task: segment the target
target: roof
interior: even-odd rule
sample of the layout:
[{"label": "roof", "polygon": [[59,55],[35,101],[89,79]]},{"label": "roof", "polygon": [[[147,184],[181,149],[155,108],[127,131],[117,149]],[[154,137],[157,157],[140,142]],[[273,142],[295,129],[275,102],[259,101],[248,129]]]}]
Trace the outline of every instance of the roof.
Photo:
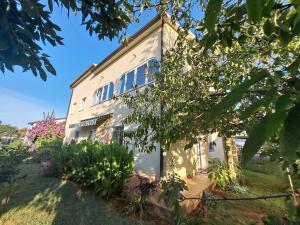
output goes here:
[{"label": "roof", "polygon": [[[105,58],[102,61],[97,64],[93,64],[86,70],[73,82],[72,82],[70,86],[71,88],[75,88],[81,81],[85,79],[88,74],[93,72],[100,68],[102,66],[107,62],[112,59],[115,55],[128,46],[129,45],[120,45],[120,46]],[[149,22],[139,30],[132,36],[130,38],[130,43],[136,39],[153,25],[162,19],[162,15],[158,15],[155,17]],[[164,18],[168,18],[167,16],[163,16]]]}]

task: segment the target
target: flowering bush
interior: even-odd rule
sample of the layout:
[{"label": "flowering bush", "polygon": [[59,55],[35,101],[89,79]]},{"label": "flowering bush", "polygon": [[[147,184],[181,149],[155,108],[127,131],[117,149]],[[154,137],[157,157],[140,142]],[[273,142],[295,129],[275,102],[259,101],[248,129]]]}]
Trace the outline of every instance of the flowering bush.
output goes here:
[{"label": "flowering bush", "polygon": [[40,142],[37,140],[41,139],[45,140],[46,139],[51,139],[56,138],[63,139],[65,132],[65,124],[56,122],[55,118],[54,116],[50,116],[41,121],[36,122],[31,128],[27,130],[26,137],[30,143],[31,147],[30,146],[30,151],[35,151],[39,146],[36,145]]}]

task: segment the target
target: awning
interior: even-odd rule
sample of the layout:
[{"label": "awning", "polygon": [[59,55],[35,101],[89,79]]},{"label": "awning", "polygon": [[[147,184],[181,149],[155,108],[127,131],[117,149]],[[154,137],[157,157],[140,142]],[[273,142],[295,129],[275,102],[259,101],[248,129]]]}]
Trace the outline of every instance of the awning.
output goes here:
[{"label": "awning", "polygon": [[70,124],[69,127],[69,128],[86,127],[91,126],[95,126],[97,122],[103,120],[111,118],[113,114],[111,113],[109,114],[96,116],[96,117],[91,118],[83,120],[82,120],[78,123],[74,124]]}]

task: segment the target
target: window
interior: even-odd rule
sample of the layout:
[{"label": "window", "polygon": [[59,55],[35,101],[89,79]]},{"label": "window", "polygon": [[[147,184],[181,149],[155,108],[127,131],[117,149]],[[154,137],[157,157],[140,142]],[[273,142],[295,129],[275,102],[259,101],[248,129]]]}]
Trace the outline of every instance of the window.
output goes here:
[{"label": "window", "polygon": [[93,100],[92,104],[94,105],[100,103],[102,92],[102,88],[100,88],[96,90],[93,95]]},{"label": "window", "polygon": [[136,77],[136,84],[137,86],[141,86],[141,85],[145,84],[145,70],[146,64],[143,65],[139,67],[138,66]]},{"label": "window", "polygon": [[103,87],[103,92],[102,96],[101,101],[103,101],[107,100],[108,88],[110,86],[106,85]]},{"label": "window", "polygon": [[126,76],[126,83],[125,90],[127,91],[133,88],[134,84],[134,71],[129,72]]},{"label": "window", "polygon": [[154,80],[152,78],[154,74],[159,72],[159,62],[155,59],[151,59],[151,61],[150,59],[148,63],[147,74],[147,79],[148,77],[147,82],[149,83]]},{"label": "window", "polygon": [[209,152],[214,152],[215,150],[216,143],[213,141],[210,142],[208,148],[209,146]]},{"label": "window", "polygon": [[118,94],[121,95],[124,93],[125,79],[125,74],[123,74],[120,79],[118,83]]},{"label": "window", "polygon": [[108,99],[112,99],[113,98],[114,88],[114,83],[112,82],[110,82],[109,87],[108,95]]},{"label": "window", "polygon": [[80,103],[79,111],[85,110],[84,109],[86,98],[83,98]]},{"label": "window", "polygon": [[78,139],[80,135],[80,132],[81,131],[77,130],[75,132],[74,138],[75,136],[75,139]]},{"label": "window", "polygon": [[122,126],[117,126],[113,128],[112,139],[113,140],[117,143],[121,145],[123,144],[123,139],[124,127]]},{"label": "window", "polygon": [[135,86],[137,87],[141,86],[146,83],[149,83],[153,81],[152,77],[154,74],[159,72],[159,62],[155,59],[150,59],[147,63],[142,65],[135,70],[132,71],[126,74],[123,74],[118,82],[117,91],[118,89],[117,94],[121,96],[124,92],[132,90]]}]

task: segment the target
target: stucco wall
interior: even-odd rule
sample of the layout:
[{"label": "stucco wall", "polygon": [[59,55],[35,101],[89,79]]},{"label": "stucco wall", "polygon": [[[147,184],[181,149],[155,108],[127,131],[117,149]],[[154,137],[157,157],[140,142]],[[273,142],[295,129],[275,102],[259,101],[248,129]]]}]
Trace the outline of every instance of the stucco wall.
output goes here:
[{"label": "stucco wall", "polygon": [[[165,176],[166,175],[174,169],[174,170],[180,177],[187,178],[194,176],[197,171],[196,169],[197,161],[197,154],[195,146],[189,149],[184,149],[185,146],[187,142],[183,140],[182,141],[175,142],[177,143],[171,145],[169,150],[165,152],[164,151],[164,156],[163,160],[164,168],[163,175]],[[175,161],[174,165],[173,161]]]}]

